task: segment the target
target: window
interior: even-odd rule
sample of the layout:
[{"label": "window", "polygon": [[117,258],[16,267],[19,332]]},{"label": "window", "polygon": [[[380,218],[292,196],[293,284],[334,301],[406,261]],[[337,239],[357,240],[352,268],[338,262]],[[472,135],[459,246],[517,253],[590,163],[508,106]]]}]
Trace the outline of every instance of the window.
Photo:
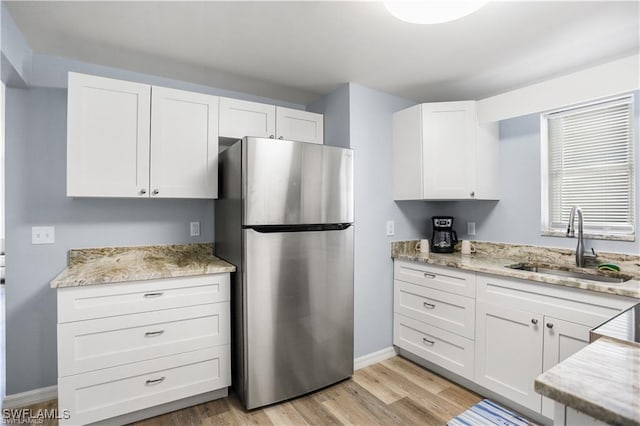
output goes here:
[{"label": "window", "polygon": [[543,235],[565,235],[571,208],[579,205],[583,210],[585,236],[590,238],[635,240],[634,164],[633,141],[633,96],[620,98],[541,115],[542,159],[542,217]]}]

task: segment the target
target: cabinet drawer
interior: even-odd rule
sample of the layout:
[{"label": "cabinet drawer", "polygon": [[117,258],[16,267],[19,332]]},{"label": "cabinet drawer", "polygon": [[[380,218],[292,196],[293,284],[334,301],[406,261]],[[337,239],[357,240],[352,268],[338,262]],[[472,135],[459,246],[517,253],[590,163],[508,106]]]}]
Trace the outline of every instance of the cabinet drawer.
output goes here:
[{"label": "cabinet drawer", "polygon": [[216,346],[229,344],[229,302],[218,303],[144,313],[59,324],[58,329],[58,375],[65,376],[105,368]]},{"label": "cabinet drawer", "polygon": [[474,342],[471,340],[415,320],[396,313],[394,317],[394,332],[393,343],[397,346],[468,379],[473,380],[474,346]]},{"label": "cabinet drawer", "polygon": [[474,272],[467,272],[451,268],[420,264],[414,262],[394,261],[394,279],[444,291],[469,297],[475,297],[475,284],[476,278]]},{"label": "cabinet drawer", "polygon": [[475,330],[475,300],[471,298],[396,280],[394,284],[394,312],[438,327],[474,340]]},{"label": "cabinet drawer", "polygon": [[60,378],[58,382],[58,406],[70,410],[71,416],[68,421],[61,421],[61,424],[76,425],[90,423],[195,395],[230,386],[229,345],[216,347],[138,363]]},{"label": "cabinet drawer", "polygon": [[220,302],[229,300],[229,273],[220,274],[131,282],[115,284],[61,288],[57,290],[58,306],[58,323],[115,316]]},{"label": "cabinet drawer", "polygon": [[506,278],[482,274],[478,274],[477,281],[477,300],[481,301],[547,315],[564,320],[593,327],[607,320],[623,310],[637,303],[637,299],[630,298],[557,285],[513,278]]}]

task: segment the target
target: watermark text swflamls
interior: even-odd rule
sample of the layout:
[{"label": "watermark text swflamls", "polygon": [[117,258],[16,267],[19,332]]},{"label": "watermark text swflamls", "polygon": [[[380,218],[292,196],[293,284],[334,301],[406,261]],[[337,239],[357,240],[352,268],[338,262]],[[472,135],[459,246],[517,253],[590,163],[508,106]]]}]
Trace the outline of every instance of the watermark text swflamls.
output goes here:
[{"label": "watermark text swflamls", "polygon": [[70,410],[65,409],[61,410],[55,409],[39,409],[20,408],[16,409],[2,409],[2,422],[5,424],[43,424],[46,420],[50,420],[54,419],[61,420],[61,419],[68,420],[70,419]]}]

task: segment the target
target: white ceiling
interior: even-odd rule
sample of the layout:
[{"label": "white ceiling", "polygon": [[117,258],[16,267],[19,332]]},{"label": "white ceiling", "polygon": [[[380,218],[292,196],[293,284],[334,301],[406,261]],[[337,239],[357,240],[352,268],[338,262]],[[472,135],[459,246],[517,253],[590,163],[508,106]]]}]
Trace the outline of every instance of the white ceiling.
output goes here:
[{"label": "white ceiling", "polygon": [[12,15],[34,52],[64,56],[96,63],[306,104],[331,91],[340,83],[353,82],[418,101],[479,99],[638,52],[640,48],[639,1],[493,2],[474,14],[453,22],[429,26],[404,23],[390,16],[381,2],[188,2],[184,1],[136,2],[39,2],[6,2]]}]

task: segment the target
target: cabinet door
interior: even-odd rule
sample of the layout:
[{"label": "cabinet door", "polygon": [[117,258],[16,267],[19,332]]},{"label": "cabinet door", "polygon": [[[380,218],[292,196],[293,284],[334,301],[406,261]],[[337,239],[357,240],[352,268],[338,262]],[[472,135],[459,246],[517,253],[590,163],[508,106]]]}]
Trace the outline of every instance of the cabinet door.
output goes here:
[{"label": "cabinet door", "polygon": [[67,181],[67,196],[120,197],[149,197],[149,166],[150,86],[141,84],[69,72],[68,102]]},{"label": "cabinet door", "polygon": [[323,115],[306,111],[290,109],[288,108],[276,107],[276,137],[281,139],[312,143],[323,144]]},{"label": "cabinet door", "polygon": [[[543,367],[543,371],[546,371],[588,345],[589,343],[589,333],[590,327],[566,321],[551,317],[545,316]],[[554,401],[546,397],[542,397],[542,414],[549,418],[554,418]]]},{"label": "cabinet door", "polygon": [[475,103],[471,101],[451,102],[422,104],[423,168],[423,187],[425,199],[464,199],[475,198],[476,188],[476,130]]},{"label": "cabinet door", "polygon": [[534,391],[534,380],[542,371],[543,329],[544,325],[542,315],[477,301],[476,306],[476,336],[475,381],[479,384],[537,412],[541,410],[541,396]]},{"label": "cabinet door", "polygon": [[209,95],[153,86],[152,100],[151,141],[151,196],[169,198],[217,198],[218,123],[218,97]]},{"label": "cabinet door", "polygon": [[276,121],[276,106],[258,103],[229,98],[220,97],[219,132],[219,136],[229,138],[240,139],[245,136],[268,137],[275,137]]}]

